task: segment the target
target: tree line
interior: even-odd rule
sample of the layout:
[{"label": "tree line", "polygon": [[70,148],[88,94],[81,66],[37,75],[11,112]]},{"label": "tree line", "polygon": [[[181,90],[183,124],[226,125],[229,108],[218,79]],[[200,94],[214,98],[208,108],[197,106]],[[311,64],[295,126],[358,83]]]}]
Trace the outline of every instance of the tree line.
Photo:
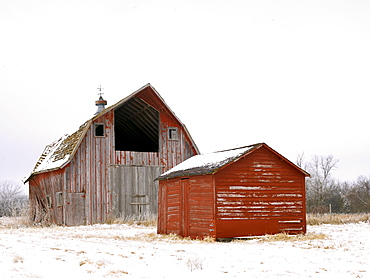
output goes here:
[{"label": "tree line", "polygon": [[302,155],[298,155],[296,164],[310,174],[310,176],[306,181],[306,205],[308,213],[370,213],[370,177],[360,176],[355,182],[341,181],[336,180],[333,176],[333,170],[336,169],[339,160],[335,159],[332,155],[326,156],[313,156],[311,160],[305,163],[303,153]]},{"label": "tree line", "polygon": [[23,210],[27,208],[28,204],[28,198],[27,194],[23,191],[23,184],[19,182],[4,180],[6,181],[0,181],[0,217],[4,217],[19,216]]},{"label": "tree line", "polygon": [[[308,213],[370,213],[370,177],[360,176],[355,182],[341,181],[336,180],[332,175],[339,160],[335,159],[332,155],[326,156],[313,156],[310,161],[305,162],[303,153],[297,157],[296,164],[311,175],[306,181],[306,207]],[[28,205],[28,197],[23,188],[23,184],[12,181],[0,181],[0,217],[7,216],[18,216]]]}]

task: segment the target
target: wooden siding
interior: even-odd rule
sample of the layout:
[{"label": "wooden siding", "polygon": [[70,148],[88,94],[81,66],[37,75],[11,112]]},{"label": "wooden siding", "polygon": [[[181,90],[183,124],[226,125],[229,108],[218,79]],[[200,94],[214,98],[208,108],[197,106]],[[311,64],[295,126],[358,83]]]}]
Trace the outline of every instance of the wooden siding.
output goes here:
[{"label": "wooden siding", "polygon": [[[31,201],[32,208],[35,209],[34,221],[37,222],[43,221],[47,218],[56,224],[63,224],[63,202],[61,205],[57,200],[57,194],[63,191],[64,175],[64,170],[57,170],[52,173],[50,172],[40,174],[33,178],[29,183],[29,197]],[[63,194],[61,198],[64,198]]]},{"label": "wooden siding", "polygon": [[[162,152],[162,166],[164,166],[164,172],[170,169],[192,156],[198,154],[198,150],[196,148],[192,143],[192,141],[187,132],[185,128],[179,121],[172,111],[164,104],[163,100],[156,94],[149,92],[152,90],[149,86],[136,96],[149,104],[160,112],[160,152]],[[167,132],[169,127],[178,127],[178,140],[168,140],[168,136]]]},{"label": "wooden siding", "polygon": [[158,199],[158,224],[157,229],[158,233],[163,234],[170,234],[168,233],[180,234],[180,208],[181,204],[180,197],[180,192],[181,187],[179,178],[176,180],[167,181],[165,180],[160,182],[159,194]]},{"label": "wooden siding", "polygon": [[202,176],[197,177],[168,180],[160,181],[158,217],[158,233],[167,234],[174,233],[184,237],[200,238],[211,235],[215,236],[214,201],[214,192],[212,184],[212,176]]},{"label": "wooden siding", "polygon": [[158,152],[145,152],[123,151],[115,151],[115,164],[120,165],[141,165],[154,166],[158,166],[162,164],[161,159],[161,154]]},{"label": "wooden siding", "polygon": [[[111,111],[96,119],[92,123],[103,123],[105,126],[105,137],[94,137],[94,125],[92,124],[71,162],[71,166],[66,170],[67,176],[67,182],[66,193],[86,193],[85,224],[103,223],[113,216],[112,211],[114,208],[112,200],[112,185],[109,178],[109,167],[112,165],[134,165],[161,166],[161,173],[170,169],[190,156],[196,154],[194,149],[188,148],[187,150],[184,148],[187,144],[191,146],[191,142],[182,129],[181,125],[173,118],[162,113],[160,115],[161,122],[160,127],[161,132],[159,140],[160,144],[160,148],[159,152],[116,151],[114,145],[114,112]],[[174,127],[178,127],[179,133],[178,140],[173,140],[169,143],[167,132],[169,126]],[[156,207],[154,213],[158,212]]]},{"label": "wooden siding", "polygon": [[[178,121],[174,118],[169,116],[165,110],[160,113],[160,135],[159,133],[160,147],[159,152],[146,152],[124,151],[115,151],[115,164],[130,165],[139,165],[162,166],[162,173],[169,170],[193,155],[198,154],[196,150],[192,145],[191,141]],[[178,140],[168,140],[168,127],[176,127],[178,130]]]},{"label": "wooden siding", "polygon": [[272,153],[264,148],[262,148],[230,165],[215,175],[216,182],[217,212],[217,237],[241,236],[282,232],[293,233],[304,233],[306,225],[305,220],[305,188],[304,175]]},{"label": "wooden siding", "polygon": [[215,193],[213,183],[213,178],[212,174],[207,176],[199,176],[192,179],[188,179],[188,191],[186,195],[184,195],[188,197],[183,201],[188,202],[188,211],[182,216],[188,219],[189,232],[186,236],[190,236],[193,238],[202,238],[208,236],[215,236],[215,221],[214,214],[215,216],[214,201]]},{"label": "wooden siding", "polygon": [[251,152],[244,154],[238,159],[220,168],[216,173],[195,175],[159,180],[159,186],[158,233],[168,234],[173,233],[194,238],[209,236],[217,238],[223,238],[275,234],[281,232],[292,234],[306,233],[305,180],[306,173],[295,166],[267,146],[263,146]]},{"label": "wooden siding", "polygon": [[86,197],[85,193],[65,193],[65,225],[70,226],[82,225],[86,224],[86,218],[85,203]]},{"label": "wooden siding", "polygon": [[[87,122],[89,128],[81,137],[72,153],[69,163],[60,170],[52,170],[46,173],[37,173],[30,178],[30,200],[39,202],[40,207],[44,207],[44,200],[49,194],[54,204],[56,192],[62,192],[63,200],[63,205],[58,208],[51,208],[50,213],[52,219],[55,223],[72,225],[85,224],[104,223],[111,217],[114,208],[112,196],[113,180],[111,181],[109,172],[110,167],[120,165],[152,166],[159,167],[161,173],[170,169],[186,159],[198,153],[197,149],[185,128],[173,114],[150,86],[137,93],[134,97],[140,98],[159,112],[159,132],[158,136],[159,148],[158,152],[115,151],[115,129],[114,108]],[[94,136],[94,123],[104,124],[105,136]],[[178,131],[178,140],[169,140],[167,132],[169,127],[176,127]],[[147,186],[152,186],[155,181],[149,182]],[[158,211],[156,206],[153,211]]]},{"label": "wooden siding", "polygon": [[112,186],[112,196],[113,214],[117,217],[140,219],[157,214],[158,192],[158,182],[153,182],[155,178],[159,176],[161,172],[161,167],[155,166],[143,166],[121,165],[112,165],[110,168],[110,179]]},{"label": "wooden siding", "polygon": [[[111,111],[96,119],[87,132],[70,164],[67,174],[67,180],[66,193],[85,193],[86,197],[85,210],[86,224],[103,223],[110,217],[111,209],[111,191],[109,183],[109,165],[114,164],[115,159],[114,144],[114,133],[113,131],[114,117],[113,111]],[[105,136],[97,138],[94,134],[94,123],[103,123],[105,127]]]}]

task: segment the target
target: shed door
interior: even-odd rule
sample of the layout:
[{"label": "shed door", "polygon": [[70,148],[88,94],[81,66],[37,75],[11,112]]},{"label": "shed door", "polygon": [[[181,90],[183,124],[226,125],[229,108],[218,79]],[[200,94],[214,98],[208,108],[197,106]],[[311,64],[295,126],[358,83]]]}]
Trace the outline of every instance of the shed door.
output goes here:
[{"label": "shed door", "polygon": [[113,212],[116,217],[132,217],[135,219],[144,219],[151,215],[157,215],[158,209],[158,181],[154,181],[161,173],[161,166],[142,166],[120,165],[112,165],[110,168],[110,180],[112,191],[112,198]]},{"label": "shed door", "polygon": [[189,180],[188,178],[184,179],[181,179],[180,182],[181,186],[180,190],[180,224],[180,235],[184,237],[190,236],[189,235],[189,219],[190,215],[189,210],[189,189],[190,185]]}]

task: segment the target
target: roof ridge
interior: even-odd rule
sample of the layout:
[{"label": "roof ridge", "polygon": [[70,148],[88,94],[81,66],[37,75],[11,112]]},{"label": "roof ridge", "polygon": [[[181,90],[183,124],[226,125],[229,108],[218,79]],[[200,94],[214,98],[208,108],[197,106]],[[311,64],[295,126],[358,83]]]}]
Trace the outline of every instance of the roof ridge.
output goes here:
[{"label": "roof ridge", "polygon": [[217,153],[231,151],[240,149],[247,148],[255,147],[255,146],[264,144],[266,143],[255,143],[257,144],[253,144],[240,147],[233,148],[224,150],[222,150],[214,152],[212,153]]}]

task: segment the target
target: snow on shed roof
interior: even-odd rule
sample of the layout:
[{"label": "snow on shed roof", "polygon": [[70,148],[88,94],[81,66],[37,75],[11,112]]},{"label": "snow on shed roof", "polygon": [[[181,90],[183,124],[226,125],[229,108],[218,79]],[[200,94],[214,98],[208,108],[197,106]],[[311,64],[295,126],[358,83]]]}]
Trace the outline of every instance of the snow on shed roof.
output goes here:
[{"label": "snow on shed roof", "polygon": [[191,175],[210,174],[240,157],[246,153],[262,145],[264,143],[259,143],[253,145],[227,150],[211,153],[197,155],[193,156],[164,173],[157,178],[157,180],[161,180],[176,177]]}]

